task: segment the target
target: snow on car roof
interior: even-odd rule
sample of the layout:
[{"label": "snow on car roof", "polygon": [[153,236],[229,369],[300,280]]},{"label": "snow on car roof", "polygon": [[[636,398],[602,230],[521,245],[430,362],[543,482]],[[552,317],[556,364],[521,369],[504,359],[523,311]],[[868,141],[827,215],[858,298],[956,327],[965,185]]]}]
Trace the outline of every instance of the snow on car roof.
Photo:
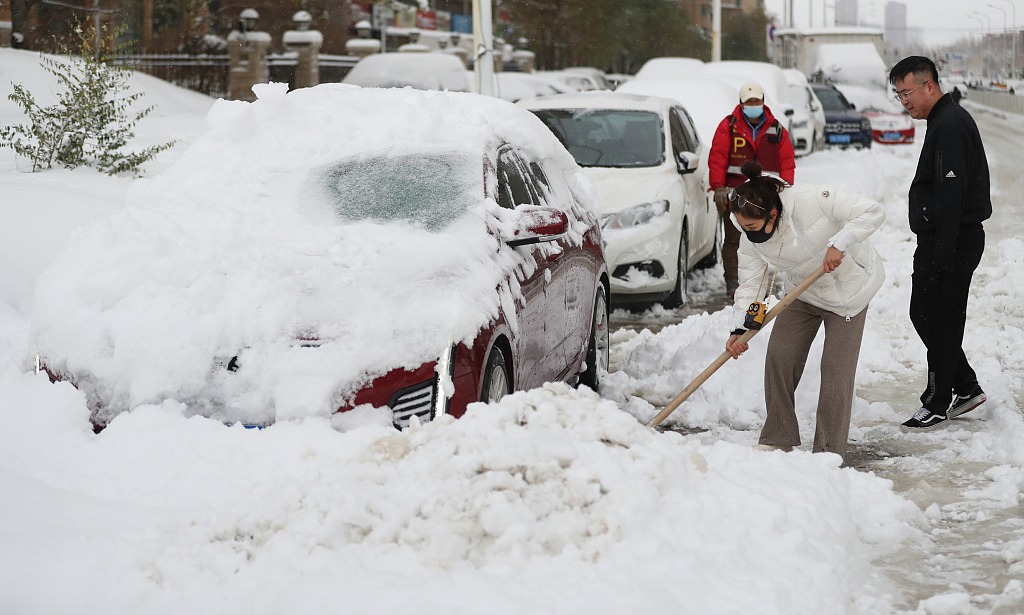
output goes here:
[{"label": "snow on car roof", "polygon": [[464,63],[454,55],[439,53],[410,53],[386,53],[372,54],[360,59],[344,78],[343,83],[367,87],[402,87],[409,86],[426,90],[470,91],[470,82],[466,75]]},{"label": "snow on car roof", "polygon": [[[674,99],[684,106],[692,118],[702,141],[709,146],[719,123],[727,116],[733,112],[738,102],[738,87],[734,87],[721,79],[718,75],[701,75],[661,79],[636,79],[622,85],[619,89],[640,94],[655,95]],[[773,100],[766,96],[766,104],[771,108]]]},{"label": "snow on car roof", "polygon": [[520,102],[524,106],[531,109],[548,108],[569,108],[574,107],[591,108],[630,109],[660,111],[675,104],[673,100],[660,97],[634,93],[601,91],[592,91],[546,96]]},{"label": "snow on car roof", "polygon": [[[208,115],[209,130],[162,175],[134,183],[125,208],[79,232],[38,281],[32,320],[34,342],[49,366],[93,381],[107,402],[128,407],[168,398],[222,403],[233,420],[257,421],[329,413],[337,395],[395,367],[416,367],[439,356],[451,334],[456,342],[471,337],[506,305],[494,290],[520,262],[488,233],[485,211],[498,206],[483,196],[484,153],[505,139],[571,181],[583,173],[544,125],[530,113],[506,101],[472,94],[375,89],[329,84],[287,92],[286,84],[257,85],[258,101],[218,101]],[[341,219],[330,210],[352,190],[330,190],[332,177],[362,163],[368,193],[385,180],[417,191],[437,168],[449,174],[473,213],[449,211],[450,225],[436,219],[396,221]],[[211,366],[237,355],[244,368],[210,384]],[[372,171],[388,158],[401,158],[392,177],[373,179]],[[430,160],[470,156],[473,164],[439,166]],[[374,218],[388,218],[389,199]],[[318,345],[297,344],[295,340],[319,340]]]}]

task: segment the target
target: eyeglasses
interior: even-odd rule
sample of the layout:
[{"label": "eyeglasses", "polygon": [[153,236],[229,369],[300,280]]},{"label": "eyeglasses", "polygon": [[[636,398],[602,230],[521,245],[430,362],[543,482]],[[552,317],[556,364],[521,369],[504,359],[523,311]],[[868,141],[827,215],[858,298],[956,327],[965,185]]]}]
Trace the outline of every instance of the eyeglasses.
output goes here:
[{"label": "eyeglasses", "polygon": [[895,93],[895,99],[899,102],[904,102],[908,100],[910,95],[915,91],[926,84],[931,80],[923,82],[916,87],[908,91],[900,92]]},{"label": "eyeglasses", "polygon": [[740,202],[739,207],[742,207],[747,204],[761,211],[766,211],[764,207],[744,197],[737,192],[735,188],[732,188],[728,194],[728,200],[733,203]]}]

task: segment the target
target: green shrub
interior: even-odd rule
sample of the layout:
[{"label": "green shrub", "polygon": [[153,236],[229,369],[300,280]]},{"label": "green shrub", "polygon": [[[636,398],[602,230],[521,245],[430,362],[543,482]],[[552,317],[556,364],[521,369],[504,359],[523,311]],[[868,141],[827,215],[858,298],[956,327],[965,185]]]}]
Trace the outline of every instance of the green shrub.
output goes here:
[{"label": "green shrub", "polygon": [[65,167],[91,166],[110,175],[127,172],[137,175],[142,164],[172,146],[172,142],[127,152],[125,147],[134,134],[134,125],[152,111],[152,106],[131,116],[130,105],[141,97],[141,93],[127,94],[130,69],[113,65],[112,60],[117,47],[114,41],[120,30],[109,33],[105,27],[100,30],[107,44],[95,42],[77,25],[73,33],[72,51],[60,44],[61,51],[67,56],[67,60],[42,57],[43,68],[55,77],[63,91],[58,94],[58,103],[42,108],[23,85],[14,84],[14,92],[8,97],[23,109],[29,120],[27,124],[0,127],[0,147],[12,147],[17,154],[32,160],[32,172],[51,168],[55,162]]}]

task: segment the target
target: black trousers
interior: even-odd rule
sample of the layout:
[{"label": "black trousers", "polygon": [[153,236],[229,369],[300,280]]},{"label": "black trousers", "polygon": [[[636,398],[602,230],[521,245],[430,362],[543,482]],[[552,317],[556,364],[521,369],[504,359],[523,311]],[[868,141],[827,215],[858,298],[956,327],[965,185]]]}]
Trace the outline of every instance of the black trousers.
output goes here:
[{"label": "black trousers", "polygon": [[927,348],[928,382],[921,399],[922,406],[932,411],[945,413],[951,403],[954,394],[968,394],[977,384],[977,376],[968,361],[962,347],[971,279],[984,251],[985,235],[981,224],[963,225],[959,231],[952,271],[937,272],[934,266],[935,238],[933,234],[919,235],[914,257],[913,282],[910,306],[910,318],[919,336]]}]

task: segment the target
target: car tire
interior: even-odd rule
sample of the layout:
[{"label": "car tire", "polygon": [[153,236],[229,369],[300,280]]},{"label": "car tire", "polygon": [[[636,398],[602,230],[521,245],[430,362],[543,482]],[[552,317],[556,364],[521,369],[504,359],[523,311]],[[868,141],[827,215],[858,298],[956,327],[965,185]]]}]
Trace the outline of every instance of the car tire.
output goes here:
[{"label": "car tire", "polygon": [[588,342],[586,357],[586,369],[580,374],[578,383],[587,386],[597,393],[599,389],[600,381],[600,373],[608,371],[609,365],[610,334],[609,327],[609,306],[606,293],[603,285],[599,283],[592,318],[592,326]]},{"label": "car tire", "polygon": [[679,255],[677,261],[677,282],[673,291],[662,301],[662,305],[666,308],[676,308],[685,304],[687,296],[687,274],[689,270],[688,261],[688,235],[686,226],[684,225],[679,245]]},{"label": "car tire", "polygon": [[511,392],[509,373],[504,354],[498,346],[492,347],[485,366],[481,390],[480,401],[487,403],[496,402]]},{"label": "car tire", "polygon": [[695,269],[708,269],[716,265],[718,262],[723,240],[722,239],[724,232],[722,218],[716,214],[715,233],[711,252],[695,264]]}]

